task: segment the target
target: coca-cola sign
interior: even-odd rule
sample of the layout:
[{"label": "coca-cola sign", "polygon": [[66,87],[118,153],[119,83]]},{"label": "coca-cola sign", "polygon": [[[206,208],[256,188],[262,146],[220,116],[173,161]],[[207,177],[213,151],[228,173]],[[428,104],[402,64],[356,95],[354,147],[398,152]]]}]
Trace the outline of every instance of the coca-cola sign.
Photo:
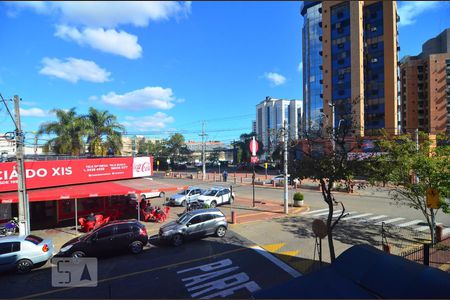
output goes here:
[{"label": "coca-cola sign", "polygon": [[[25,166],[26,184],[28,189],[40,188],[65,185],[96,182],[149,176],[153,175],[152,157],[124,157],[122,158],[107,158],[89,159],[67,160],[37,161],[26,161]],[[0,192],[17,190],[18,175],[15,162],[0,163]]]},{"label": "coca-cola sign", "polygon": [[135,157],[133,161],[133,177],[137,177],[150,176],[152,175],[152,169],[151,158],[149,157]]}]

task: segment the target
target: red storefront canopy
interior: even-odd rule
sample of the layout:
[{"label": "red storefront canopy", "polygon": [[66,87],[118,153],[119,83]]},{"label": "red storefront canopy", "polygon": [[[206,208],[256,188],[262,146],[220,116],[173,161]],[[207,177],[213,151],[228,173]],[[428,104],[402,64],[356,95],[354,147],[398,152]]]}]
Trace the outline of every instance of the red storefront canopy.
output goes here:
[{"label": "red storefront canopy", "polygon": [[[100,183],[82,184],[70,186],[66,186],[51,188],[36,189],[32,190],[27,190],[28,196],[30,202],[55,200],[66,199],[82,198],[97,197],[117,195],[137,194],[141,192],[140,190],[113,182],[102,182]],[[18,192],[6,192],[4,193],[0,193],[0,203],[18,203]]]}]

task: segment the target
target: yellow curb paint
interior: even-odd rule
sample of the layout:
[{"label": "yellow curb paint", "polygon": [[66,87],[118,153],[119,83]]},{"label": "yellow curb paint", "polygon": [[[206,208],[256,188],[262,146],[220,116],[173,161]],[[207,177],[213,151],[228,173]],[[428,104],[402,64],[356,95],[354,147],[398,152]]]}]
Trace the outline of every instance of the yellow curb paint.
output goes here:
[{"label": "yellow curb paint", "polygon": [[296,257],[299,253],[301,251],[297,250],[293,250],[295,251],[290,251],[278,252],[277,254],[283,255],[286,256],[291,256]]},{"label": "yellow curb paint", "polygon": [[284,243],[279,243],[277,244],[272,244],[261,246],[263,248],[267,251],[270,252],[276,252],[286,244]]},{"label": "yellow curb paint", "polygon": [[445,263],[438,268],[443,271],[448,271],[450,268],[450,261],[449,261]]}]

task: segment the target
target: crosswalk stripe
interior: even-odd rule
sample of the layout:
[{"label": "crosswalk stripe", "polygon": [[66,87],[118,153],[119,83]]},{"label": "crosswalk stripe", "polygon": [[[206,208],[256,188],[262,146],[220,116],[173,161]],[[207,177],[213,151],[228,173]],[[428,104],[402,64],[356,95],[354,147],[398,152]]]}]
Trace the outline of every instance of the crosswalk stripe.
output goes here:
[{"label": "crosswalk stripe", "polygon": [[311,214],[325,211],[328,211],[328,208],[324,209],[315,210],[303,213],[303,215]]},{"label": "crosswalk stripe", "polygon": [[363,214],[351,216],[346,217],[341,220],[347,220],[363,217],[373,215],[373,213],[367,213]]},{"label": "crosswalk stripe", "polygon": [[271,244],[262,246],[266,251],[271,252],[276,252],[286,244],[284,243],[279,243],[275,244]]},{"label": "crosswalk stripe", "polygon": [[414,220],[412,221],[396,225],[399,227],[405,227],[417,224],[423,222],[423,220]]},{"label": "crosswalk stripe", "polygon": [[[348,216],[352,214],[359,213],[356,211],[351,211],[349,212],[344,213],[345,216],[347,213]],[[332,217],[336,217],[340,215],[342,213],[337,213],[332,215],[334,216]]]},{"label": "crosswalk stripe", "polygon": [[387,215],[377,215],[379,216],[372,217],[367,219],[367,221],[372,221],[387,217]]},{"label": "crosswalk stripe", "polygon": [[381,225],[383,223],[388,224],[403,220],[406,218],[399,218],[401,217],[397,218],[391,219],[384,221],[380,221],[382,222],[375,223],[375,225]]},{"label": "crosswalk stripe", "polygon": [[[429,227],[427,224],[426,226],[422,226],[414,228],[415,231],[425,231],[429,229]],[[442,225],[442,223],[438,223],[435,225]]]},{"label": "crosswalk stripe", "polygon": [[[328,211],[323,213],[312,215],[316,217],[318,216],[327,215],[328,213]],[[337,210],[339,211],[335,211],[334,213],[338,213],[342,211],[343,210]]]}]

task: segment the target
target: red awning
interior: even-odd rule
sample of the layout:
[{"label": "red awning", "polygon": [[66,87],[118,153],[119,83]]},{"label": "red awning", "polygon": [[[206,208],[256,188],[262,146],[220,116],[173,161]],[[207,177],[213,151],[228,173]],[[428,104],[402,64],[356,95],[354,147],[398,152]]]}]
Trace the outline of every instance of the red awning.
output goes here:
[{"label": "red awning", "polygon": [[[113,182],[102,182],[100,183],[84,184],[51,188],[36,189],[27,191],[30,202],[43,201],[47,201],[65,199],[67,199],[97,197],[118,195],[137,194],[141,192],[140,190],[124,185]],[[7,192],[5,193],[0,193],[0,203],[18,203],[18,192]]]}]

